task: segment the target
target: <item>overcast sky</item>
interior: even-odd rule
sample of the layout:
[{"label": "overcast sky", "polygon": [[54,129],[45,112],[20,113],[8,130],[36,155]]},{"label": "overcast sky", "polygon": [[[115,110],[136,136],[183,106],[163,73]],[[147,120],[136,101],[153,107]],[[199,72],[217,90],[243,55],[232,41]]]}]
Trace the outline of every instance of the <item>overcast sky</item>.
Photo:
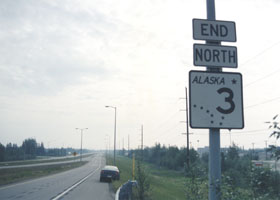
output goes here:
[{"label": "overcast sky", "polygon": [[[206,18],[206,0],[196,0],[71,0],[1,0],[0,10],[0,141],[3,145],[11,142],[20,145],[23,140],[30,137],[44,143],[46,147],[80,147],[80,132],[74,128],[89,128],[84,133],[84,147],[92,149],[106,148],[106,137],[110,139],[111,149],[113,145],[114,111],[111,107],[106,109],[104,105],[117,106],[117,146],[122,144],[124,138],[126,147],[128,134],[130,135],[130,148],[136,148],[140,143],[141,124],[144,126],[144,145],[150,146],[157,142],[167,145],[176,145],[181,147],[186,145],[185,124],[179,122],[185,120],[185,113],[179,110],[185,108],[184,89],[188,84],[188,71],[193,70],[205,70],[205,67],[193,67],[193,51],[192,18]],[[237,145],[251,148],[254,142],[256,148],[265,146],[265,139],[270,144],[275,144],[275,138],[269,138],[270,131],[265,123],[280,112],[279,66],[280,36],[280,0],[216,0],[216,20],[236,21],[237,43],[222,43],[238,46],[238,69],[225,69],[225,71],[241,72],[243,76],[245,126],[244,130],[232,130],[232,139]],[[208,130],[192,129],[190,139],[194,148],[208,146]],[[229,130],[221,130],[221,147],[229,146]]]}]

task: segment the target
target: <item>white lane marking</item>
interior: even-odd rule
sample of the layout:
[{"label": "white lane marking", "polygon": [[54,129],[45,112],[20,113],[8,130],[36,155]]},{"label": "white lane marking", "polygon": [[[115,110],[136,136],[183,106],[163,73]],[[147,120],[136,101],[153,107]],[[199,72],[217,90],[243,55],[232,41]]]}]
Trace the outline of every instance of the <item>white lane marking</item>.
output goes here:
[{"label": "white lane marking", "polygon": [[57,196],[51,199],[52,200],[57,200],[64,196],[65,195],[70,191],[75,188],[82,183],[91,176],[99,169],[100,169],[101,165],[101,156],[100,159],[99,167],[88,175],[78,182],[67,189],[63,192],[61,193]]}]

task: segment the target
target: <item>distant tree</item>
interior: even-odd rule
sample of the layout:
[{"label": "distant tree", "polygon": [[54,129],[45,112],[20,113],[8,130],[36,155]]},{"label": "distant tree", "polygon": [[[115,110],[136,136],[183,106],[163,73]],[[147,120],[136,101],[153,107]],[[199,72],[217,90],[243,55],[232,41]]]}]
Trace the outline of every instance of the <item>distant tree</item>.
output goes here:
[{"label": "distant tree", "polygon": [[66,149],[62,148],[60,150],[60,156],[66,156],[67,154]]},{"label": "distant tree", "polygon": [[45,150],[44,145],[41,141],[41,144],[37,144],[36,153],[36,155],[40,156],[44,156],[45,154]]},{"label": "distant tree", "polygon": [[181,148],[176,157],[177,164],[179,168],[177,169],[184,169],[185,164],[187,161],[187,148]]},{"label": "distant tree", "polygon": [[31,159],[36,158],[36,155],[37,143],[35,139],[29,138],[30,139],[25,139],[23,142],[22,146],[21,147],[23,150],[26,158],[30,158]]},{"label": "distant tree", "polygon": [[0,161],[5,161],[5,146],[0,143]]},{"label": "distant tree", "polygon": [[192,148],[191,150],[190,148],[190,163],[194,163],[198,161],[199,159],[199,155],[197,151],[194,151],[196,150]]},{"label": "distant tree", "polygon": [[178,167],[179,166],[177,156],[179,154],[179,150],[176,146],[172,146],[168,148],[167,151],[165,162],[166,162],[166,166],[170,169],[175,169],[175,171]]},{"label": "distant tree", "polygon": [[[277,141],[280,137],[280,129],[279,122],[276,121],[276,120],[278,116],[278,114],[272,118],[272,121],[264,122],[269,124],[269,129],[272,129],[272,134],[271,132],[270,137],[276,137]],[[270,145],[270,147],[268,151],[270,151],[272,153],[272,157],[275,157],[277,161],[278,160],[280,159],[280,148],[278,148],[278,147],[274,145]]]},{"label": "distant tree", "polygon": [[227,155],[227,159],[235,160],[233,159],[239,159],[238,147],[234,144],[233,145],[233,146],[228,149]]},{"label": "distant tree", "polygon": [[149,160],[151,160],[149,161],[155,164],[159,167],[160,167],[161,163],[161,147],[160,143],[156,143],[154,147],[151,148],[151,156]]},{"label": "distant tree", "polygon": [[5,160],[9,161],[14,160],[18,160],[22,159],[22,153],[21,149],[17,146],[17,144],[8,143],[6,146],[5,151]]},{"label": "distant tree", "polygon": [[52,149],[48,149],[47,155],[50,156],[66,156],[67,154],[67,153],[66,149],[62,148],[58,149],[60,148],[54,148]]}]

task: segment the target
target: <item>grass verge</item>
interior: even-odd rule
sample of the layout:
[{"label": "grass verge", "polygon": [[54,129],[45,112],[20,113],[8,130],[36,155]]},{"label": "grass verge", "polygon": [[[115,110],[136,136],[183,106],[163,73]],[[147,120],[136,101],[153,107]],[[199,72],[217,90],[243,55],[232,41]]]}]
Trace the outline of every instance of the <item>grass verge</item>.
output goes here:
[{"label": "grass verge", "polygon": [[[147,172],[148,172],[148,176],[150,180],[151,192],[151,198],[154,200],[176,200],[185,199],[185,189],[184,191],[185,183],[185,178],[183,173],[181,172],[170,170],[160,169],[153,165],[145,163],[143,163],[144,167],[145,167]],[[126,157],[118,156],[116,158],[116,164],[121,172],[119,181],[114,181],[112,184],[115,191],[124,183],[132,179],[132,159]],[[112,164],[112,158],[107,158],[107,164]]]},{"label": "grass verge", "polygon": [[8,184],[14,183],[31,179],[49,175],[61,172],[72,169],[78,167],[79,167],[87,163],[86,161],[82,161],[84,162],[69,163],[54,165],[39,166],[35,167],[21,168],[4,169],[0,169],[0,186]]}]

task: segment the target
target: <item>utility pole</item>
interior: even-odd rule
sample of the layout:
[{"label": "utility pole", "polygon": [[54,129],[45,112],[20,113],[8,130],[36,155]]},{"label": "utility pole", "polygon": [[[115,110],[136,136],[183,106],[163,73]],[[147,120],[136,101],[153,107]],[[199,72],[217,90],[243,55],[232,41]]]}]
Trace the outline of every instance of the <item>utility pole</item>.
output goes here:
[{"label": "utility pole", "polygon": [[105,138],[105,153],[106,157],[105,155],[106,159],[107,161],[108,153],[108,144]]},{"label": "utility pole", "polygon": [[130,148],[129,144],[130,140],[129,142],[130,138],[129,140],[129,133],[128,136],[128,154],[129,152],[129,146]]},{"label": "utility pole", "polygon": [[254,144],[256,143],[252,143],[252,148],[253,146],[252,152],[253,150],[252,158],[253,160],[254,156]]},{"label": "utility pole", "polygon": [[230,148],[232,144],[231,139],[231,129],[229,129],[230,140],[230,144],[229,146]]},{"label": "utility pole", "polygon": [[132,157],[132,180],[134,180],[135,176],[135,155],[133,152]]},{"label": "utility pole", "polygon": [[189,169],[190,156],[189,147],[189,127],[188,112],[188,96],[187,87],[185,87],[186,103],[186,125],[187,141],[187,168]]},{"label": "utility pole", "polygon": [[181,111],[185,111],[186,113],[186,121],[181,121],[182,123],[186,123],[186,133],[181,133],[184,135],[186,135],[187,141],[187,146],[186,144],[187,148],[187,167],[189,170],[189,163],[190,159],[189,156],[190,158],[189,153],[189,133],[190,135],[189,130],[189,125],[188,110],[188,94],[187,87],[185,87],[185,96],[187,97],[183,98],[179,98],[181,99],[185,99],[186,103],[186,109],[184,110],[179,110]]},{"label": "utility pole", "polygon": [[199,145],[199,140],[197,140],[197,151],[200,158]]},{"label": "utility pole", "polygon": [[141,127],[141,147],[142,159],[143,161],[143,124]]},{"label": "utility pole", "polygon": [[109,140],[108,146],[109,144],[108,149],[108,153],[110,156],[110,136],[108,136]]},{"label": "utility pole", "polygon": [[115,112],[114,123],[114,165],[116,165],[115,157],[117,156],[115,156],[116,152],[116,125],[117,111],[117,107],[111,106],[104,106],[107,108],[113,108]]},{"label": "utility pole", "polygon": [[[275,172],[277,172],[277,158],[275,158]],[[277,149],[277,138],[275,141],[275,146]],[[275,180],[277,180],[277,173],[275,176]]]},{"label": "utility pole", "polygon": [[266,161],[267,159],[267,140],[265,140],[265,149]]},{"label": "utility pole", "polygon": [[118,152],[120,156],[121,148],[121,141],[119,139],[119,145],[118,145],[119,147],[118,150],[119,148]]},{"label": "utility pole", "polygon": [[109,155],[109,135],[106,135],[105,139],[106,147],[106,163]]},{"label": "utility pole", "polygon": [[122,147],[123,151],[123,156],[125,154],[124,141],[124,137],[123,140],[122,144],[123,148]]},{"label": "utility pole", "polygon": [[80,154],[80,163],[82,160],[82,144],[83,134],[83,130],[87,130],[89,128],[76,128],[76,130],[80,130],[81,132],[81,141]]}]

